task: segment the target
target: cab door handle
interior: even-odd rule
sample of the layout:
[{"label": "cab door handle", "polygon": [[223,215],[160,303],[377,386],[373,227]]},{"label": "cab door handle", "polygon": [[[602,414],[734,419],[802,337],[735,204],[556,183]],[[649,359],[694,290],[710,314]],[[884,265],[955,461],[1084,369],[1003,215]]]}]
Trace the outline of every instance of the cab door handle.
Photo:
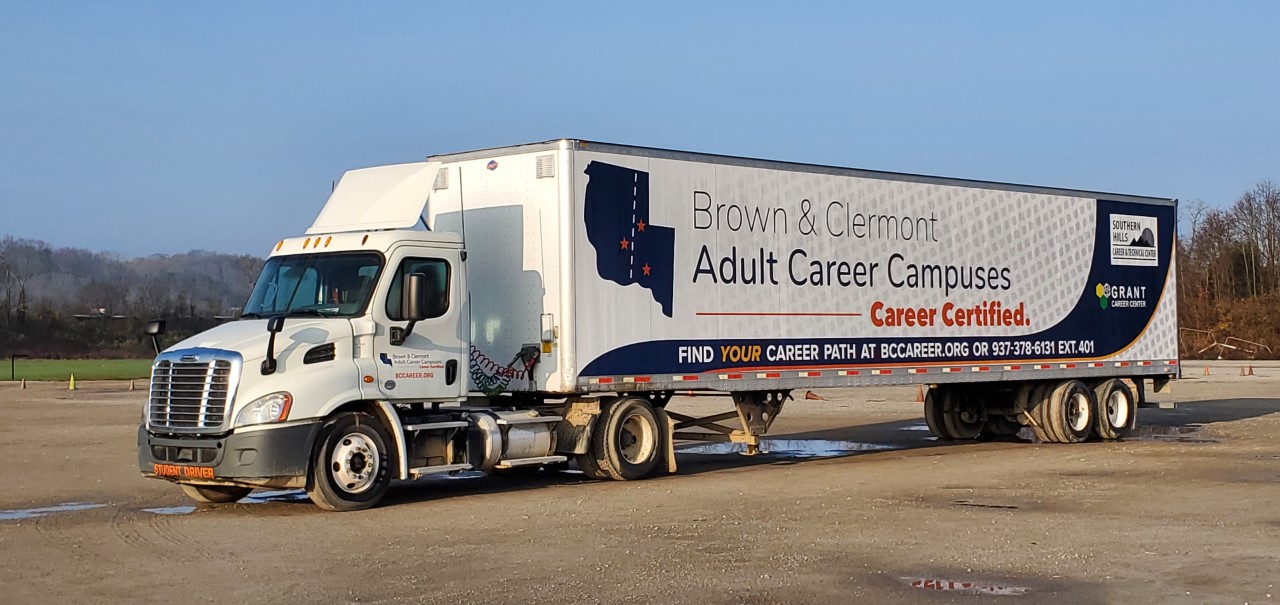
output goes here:
[{"label": "cab door handle", "polygon": [[457,380],[458,374],[458,361],[455,359],[451,359],[446,362],[445,373],[446,385],[452,385]]}]

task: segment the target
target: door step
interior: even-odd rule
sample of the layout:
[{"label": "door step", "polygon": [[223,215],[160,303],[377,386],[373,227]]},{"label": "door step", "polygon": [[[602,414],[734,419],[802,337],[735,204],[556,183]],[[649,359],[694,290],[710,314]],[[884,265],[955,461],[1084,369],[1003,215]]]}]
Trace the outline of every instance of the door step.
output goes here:
[{"label": "door step", "polygon": [[465,428],[470,424],[465,421],[443,421],[441,422],[435,422],[407,425],[402,428],[407,431],[434,430],[440,430],[456,428]]},{"label": "door step", "polygon": [[515,418],[509,417],[501,417],[496,420],[497,425],[515,425],[558,422],[564,419],[560,416],[537,416],[535,417],[519,417]]},{"label": "door step", "polygon": [[564,462],[568,460],[567,456],[557,455],[552,456],[536,457],[517,459],[503,460],[498,463],[495,468],[499,469],[503,469],[515,467],[537,465]]},{"label": "door step", "polygon": [[469,464],[451,464],[449,465],[443,465],[423,467],[409,469],[409,475],[415,478],[420,477],[425,475],[450,473],[456,471],[471,470],[473,467]]}]

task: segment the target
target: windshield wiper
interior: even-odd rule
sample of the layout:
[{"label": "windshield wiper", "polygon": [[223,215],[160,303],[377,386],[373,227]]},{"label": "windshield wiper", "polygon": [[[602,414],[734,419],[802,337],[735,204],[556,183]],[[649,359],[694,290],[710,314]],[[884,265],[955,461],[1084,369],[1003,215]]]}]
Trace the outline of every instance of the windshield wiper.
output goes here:
[{"label": "windshield wiper", "polygon": [[335,315],[337,313],[327,313],[317,309],[299,309],[290,311],[285,315],[290,316],[296,316],[301,315],[305,316],[328,317]]},{"label": "windshield wiper", "polygon": [[242,314],[239,319],[258,319],[263,317],[260,313],[248,312]]}]

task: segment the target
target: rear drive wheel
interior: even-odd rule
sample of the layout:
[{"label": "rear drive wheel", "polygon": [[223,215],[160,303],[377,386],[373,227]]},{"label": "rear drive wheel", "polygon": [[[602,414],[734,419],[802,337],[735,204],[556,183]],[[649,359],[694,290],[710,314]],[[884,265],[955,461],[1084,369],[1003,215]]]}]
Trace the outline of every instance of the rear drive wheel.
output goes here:
[{"label": "rear drive wheel", "polygon": [[578,457],[579,467],[589,476],[619,480],[634,480],[650,475],[657,469],[665,449],[665,435],[656,413],[648,401],[635,397],[626,397],[603,405],[592,432],[589,452]]},{"label": "rear drive wheel", "polygon": [[1096,402],[1095,415],[1095,428],[1099,437],[1106,440],[1118,439],[1124,436],[1134,424],[1136,413],[1136,400],[1131,389],[1123,380],[1109,379],[1099,384],[1094,390]]},{"label": "rear drive wheel", "polygon": [[245,497],[251,492],[253,488],[237,486],[221,486],[199,485],[181,484],[180,486],[186,496],[195,501],[204,504],[218,504],[235,502]]},{"label": "rear drive wheel", "polygon": [[391,464],[390,437],[377,418],[365,412],[345,412],[335,416],[322,427],[313,456],[312,472],[308,482],[307,493],[315,504],[329,511],[350,511],[366,509],[376,505],[385,494],[391,482]]},{"label": "rear drive wheel", "polygon": [[1058,443],[1074,443],[1087,440],[1091,432],[1093,423],[1093,413],[1097,406],[1093,390],[1079,380],[1068,380],[1057,385],[1047,399],[1043,415],[1045,424],[1052,429]]}]

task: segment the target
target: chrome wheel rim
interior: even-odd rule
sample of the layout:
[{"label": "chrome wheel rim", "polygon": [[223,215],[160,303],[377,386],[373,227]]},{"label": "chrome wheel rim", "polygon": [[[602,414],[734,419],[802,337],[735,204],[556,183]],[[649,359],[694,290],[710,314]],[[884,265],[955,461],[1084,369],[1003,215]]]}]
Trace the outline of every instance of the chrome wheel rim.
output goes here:
[{"label": "chrome wheel rim", "polygon": [[376,444],[366,435],[359,433],[349,433],[337,441],[330,458],[330,473],[337,486],[349,493],[359,493],[367,490],[375,483],[380,467],[380,456]]}]

